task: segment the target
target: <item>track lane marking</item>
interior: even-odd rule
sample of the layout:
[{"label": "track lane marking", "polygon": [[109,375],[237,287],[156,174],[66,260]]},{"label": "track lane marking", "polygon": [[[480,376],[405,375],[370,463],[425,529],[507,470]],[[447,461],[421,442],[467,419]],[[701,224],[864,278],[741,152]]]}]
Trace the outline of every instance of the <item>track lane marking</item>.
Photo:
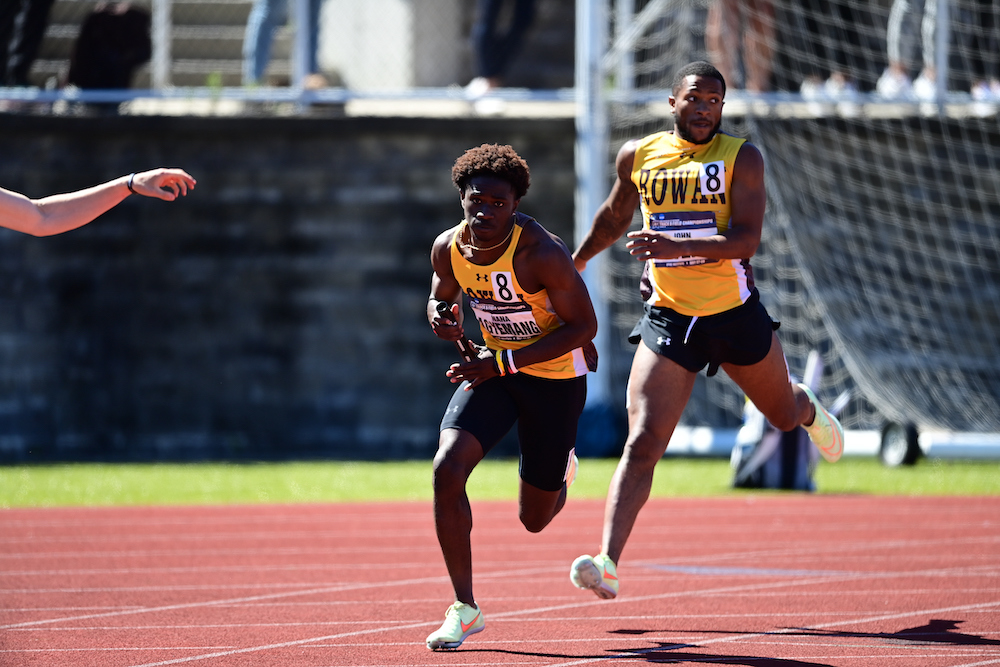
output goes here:
[{"label": "track lane marking", "polygon": [[[163,665],[176,664],[246,653],[285,648],[345,637],[434,626],[440,622],[435,620],[392,627],[363,630],[335,635],[303,639],[254,647],[246,647],[235,651],[177,658],[165,661],[135,665],[131,667],[159,667]],[[809,627],[820,629],[842,625],[853,624],[950,611],[967,610],[1000,606],[1000,599],[993,602],[900,613],[875,615],[864,618],[834,621]],[[803,585],[807,583],[827,583],[831,580],[851,578],[870,578],[866,576],[859,575],[850,577],[827,577],[718,588],[716,592],[727,590],[731,592],[743,592],[765,588],[773,588]],[[550,606],[492,614],[491,619],[506,619],[562,610],[593,606],[596,602],[590,600],[584,602]],[[711,644],[792,632],[788,630],[764,633],[739,634],[721,638],[715,638],[703,641],[698,644]],[[706,591],[687,591],[629,598],[628,601],[644,601],[703,594]],[[567,667],[613,659],[620,660],[628,656],[620,654],[564,663],[557,663],[549,667]],[[505,577],[507,575],[495,575],[490,578]]]}]

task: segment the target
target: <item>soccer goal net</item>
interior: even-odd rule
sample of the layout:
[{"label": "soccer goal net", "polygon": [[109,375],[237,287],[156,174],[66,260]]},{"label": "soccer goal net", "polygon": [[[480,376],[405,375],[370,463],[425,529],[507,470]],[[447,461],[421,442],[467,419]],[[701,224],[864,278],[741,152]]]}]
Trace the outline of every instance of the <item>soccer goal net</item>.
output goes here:
[{"label": "soccer goal net", "polygon": [[[765,306],[782,325],[779,331],[792,374],[802,375],[810,350],[821,352],[825,370],[820,392],[827,405],[847,390],[852,398],[841,415],[847,428],[878,429],[888,420],[962,431],[1000,431],[1000,16],[996,2],[899,0],[824,2],[816,0],[600,0],[608,27],[602,65],[607,177],[612,178],[614,156],[624,141],[673,126],[668,97],[675,70],[691,60],[711,60],[729,81],[722,129],[750,139],[765,155],[768,202],[762,246],[752,261]],[[641,264],[628,255],[621,240],[605,260],[602,290],[612,329],[605,355],[611,366],[611,385],[624,388],[634,348],[625,339],[641,312],[638,282]],[[738,427],[744,403],[743,393],[728,379],[706,380],[702,373],[681,423],[691,426]]]}]

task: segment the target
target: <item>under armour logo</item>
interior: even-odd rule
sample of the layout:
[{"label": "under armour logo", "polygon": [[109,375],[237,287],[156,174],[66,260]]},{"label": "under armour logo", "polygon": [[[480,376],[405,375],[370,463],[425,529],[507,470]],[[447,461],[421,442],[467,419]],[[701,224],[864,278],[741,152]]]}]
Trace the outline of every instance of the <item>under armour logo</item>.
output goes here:
[{"label": "under armour logo", "polygon": [[659,336],[656,342],[657,346],[669,346],[671,343],[671,338],[669,337]]},{"label": "under armour logo", "polygon": [[477,282],[489,282],[489,276],[488,274],[484,274],[476,273],[476,278]]}]

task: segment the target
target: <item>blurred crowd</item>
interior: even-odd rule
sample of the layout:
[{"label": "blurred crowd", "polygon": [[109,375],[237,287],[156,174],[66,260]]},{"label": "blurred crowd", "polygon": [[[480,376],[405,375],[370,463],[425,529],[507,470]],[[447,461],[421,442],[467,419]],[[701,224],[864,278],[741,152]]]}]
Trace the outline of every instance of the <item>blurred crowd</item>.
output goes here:
[{"label": "blurred crowd", "polygon": [[[1000,7],[995,0],[949,0],[947,21],[938,18],[939,0],[885,0],[877,17],[869,3],[850,1],[801,0],[784,4],[771,0],[708,0],[695,4],[701,27],[691,26],[693,33],[704,34],[704,53],[724,75],[732,88],[758,94],[776,90],[797,90],[807,99],[851,99],[863,91],[886,99],[931,100],[946,90],[968,92],[975,101],[1000,101]],[[143,2],[101,2],[80,25],[67,70],[49,86],[106,89],[130,88],[137,69],[151,58],[149,9]],[[508,77],[511,63],[529,57],[539,6],[551,0],[477,0],[467,36],[472,57],[470,78],[461,82],[470,101],[489,101],[491,94],[511,83]],[[0,86],[30,86],[30,70],[45,36],[49,13],[56,0],[4,0],[0,5]],[[271,46],[277,31],[289,22],[291,0],[247,0],[250,7],[242,48],[242,85],[266,85],[265,71],[272,56]],[[317,56],[323,0],[307,0],[307,88],[330,86],[319,65]],[[964,53],[961,58],[952,57],[948,82],[938,76],[940,44],[948,44],[949,55]],[[794,44],[796,54],[806,54],[789,75],[781,60]],[[858,71],[869,69],[876,58],[880,72],[876,80],[859,80]],[[939,35],[940,25],[953,26],[948,36]],[[564,30],[573,31],[572,16],[566,16]],[[882,32],[874,51],[871,31]]]}]

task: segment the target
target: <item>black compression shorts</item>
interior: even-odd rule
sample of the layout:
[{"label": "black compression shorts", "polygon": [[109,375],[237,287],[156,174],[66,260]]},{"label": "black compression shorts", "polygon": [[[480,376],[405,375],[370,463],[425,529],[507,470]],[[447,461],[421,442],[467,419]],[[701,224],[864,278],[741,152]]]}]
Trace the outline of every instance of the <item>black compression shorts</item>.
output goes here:
[{"label": "black compression shorts", "polygon": [[517,421],[520,453],[520,478],[529,484],[545,491],[559,491],[562,487],[569,459],[575,446],[578,423],[586,398],[587,381],[585,376],[568,379],[549,379],[518,373],[491,379],[466,392],[467,382],[461,383],[455,391],[441,422],[441,429],[454,428],[465,430],[477,438],[486,454],[502,439]]},{"label": "black compression shorts", "polygon": [[638,343],[640,339],[651,350],[674,361],[691,372],[698,372],[708,364],[708,376],[714,376],[723,362],[744,366],[757,363],[764,359],[770,350],[773,333],[781,324],[773,321],[759,299],[759,293],[755,290],[744,304],[728,311],[713,315],[697,317],[683,315],[671,309],[645,305],[645,313],[629,336],[629,342]]}]

